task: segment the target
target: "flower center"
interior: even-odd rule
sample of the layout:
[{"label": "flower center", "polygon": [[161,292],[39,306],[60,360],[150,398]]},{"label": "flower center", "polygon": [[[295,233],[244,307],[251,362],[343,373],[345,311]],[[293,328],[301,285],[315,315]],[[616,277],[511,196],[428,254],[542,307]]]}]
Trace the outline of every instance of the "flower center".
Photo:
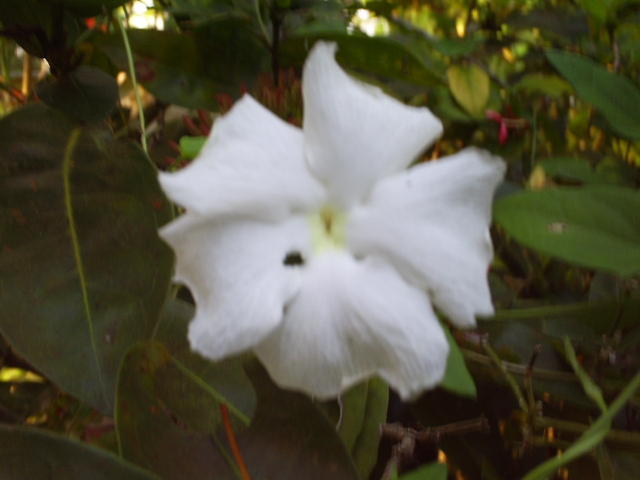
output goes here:
[{"label": "flower center", "polygon": [[319,255],[331,251],[344,251],[346,246],[345,237],[345,229],[347,217],[345,213],[326,206],[320,212],[313,214],[307,216],[307,221],[311,230],[311,235],[312,249],[314,254]]}]

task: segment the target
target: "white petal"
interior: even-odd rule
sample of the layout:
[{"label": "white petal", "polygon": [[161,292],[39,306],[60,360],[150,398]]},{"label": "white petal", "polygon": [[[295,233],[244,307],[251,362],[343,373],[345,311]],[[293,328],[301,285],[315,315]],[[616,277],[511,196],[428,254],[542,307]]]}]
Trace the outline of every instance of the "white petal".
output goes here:
[{"label": "white petal", "polygon": [[196,315],[189,327],[189,338],[193,349],[208,358],[215,360],[249,349],[277,326],[282,320],[284,307],[297,292],[300,284],[300,267],[284,266],[283,261],[288,252],[298,251],[303,257],[309,256],[308,228],[304,217],[295,217],[280,224],[273,224],[253,222],[217,222],[203,221],[194,215],[187,213],[160,230],[160,235],[174,250],[177,258],[175,280],[189,287],[196,302]]},{"label": "white petal", "polygon": [[286,310],[284,322],[254,349],[275,381],[284,387],[302,390],[321,399],[334,397],[357,382],[377,373],[396,389],[403,398],[408,398],[438,383],[444,375],[448,353],[448,344],[425,293],[409,285],[388,265],[372,259],[360,263],[346,254],[326,254],[314,259],[308,267],[301,290]]},{"label": "white petal", "polygon": [[230,112],[216,121],[212,132],[197,159],[185,168],[175,173],[160,173],[159,179],[163,189],[173,201],[193,212],[208,215],[238,215],[267,220],[281,220],[291,213],[312,210],[322,203],[325,195],[323,187],[313,176],[306,165],[303,155],[303,143],[301,130],[285,122],[269,111],[247,94],[237,102]]},{"label": "white petal", "polygon": [[416,166],[407,171],[384,180],[376,186],[367,204],[353,211],[347,226],[347,242],[350,250],[359,256],[378,255],[390,260],[404,277],[416,285],[428,290],[436,307],[445,313],[454,324],[463,327],[475,326],[475,315],[490,316],[494,313],[487,280],[487,270],[493,255],[488,229],[491,219],[491,206],[494,190],[503,177],[506,166],[502,160],[478,149],[468,148],[455,155]]},{"label": "white petal", "polygon": [[379,89],[362,83],[349,76],[339,67],[334,58],[336,47],[335,43],[316,42],[307,59],[303,74],[303,87],[305,110],[303,127],[305,138],[305,153],[311,169],[328,187],[331,199],[340,207],[346,207],[365,197],[376,181],[390,174],[403,170],[442,133],[442,123],[426,108],[410,107],[385,94]]}]

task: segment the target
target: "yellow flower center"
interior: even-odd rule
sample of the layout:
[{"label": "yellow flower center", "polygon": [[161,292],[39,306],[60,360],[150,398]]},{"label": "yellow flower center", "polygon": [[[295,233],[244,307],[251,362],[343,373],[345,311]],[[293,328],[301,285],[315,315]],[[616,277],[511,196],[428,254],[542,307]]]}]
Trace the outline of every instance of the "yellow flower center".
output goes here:
[{"label": "yellow flower center", "polygon": [[311,235],[312,249],[314,254],[319,255],[331,251],[344,251],[346,246],[345,234],[345,230],[347,215],[328,206],[318,212],[307,216],[307,221],[311,230]]}]

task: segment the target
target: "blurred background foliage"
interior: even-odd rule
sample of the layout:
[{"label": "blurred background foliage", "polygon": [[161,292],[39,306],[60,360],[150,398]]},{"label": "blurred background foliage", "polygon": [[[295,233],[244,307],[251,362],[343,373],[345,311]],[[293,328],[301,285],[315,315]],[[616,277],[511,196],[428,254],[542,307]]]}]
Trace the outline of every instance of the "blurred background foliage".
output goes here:
[{"label": "blurred background foliage", "polygon": [[[0,478],[36,480],[52,478],[205,480],[259,478],[298,479],[635,479],[640,478],[640,193],[640,0],[372,0],[367,2],[324,0],[2,0],[0,7]],[[339,43],[338,62],[352,74],[411,104],[428,106],[444,121],[445,133],[424,159],[448,154],[475,144],[502,156],[508,163],[508,176],[496,195],[492,233],[496,254],[489,277],[497,312],[494,318],[480,321],[478,331],[448,331],[453,350],[443,386],[405,405],[377,378],[358,386],[335,402],[322,403],[277,388],[250,355],[211,365],[189,351],[185,331],[194,309],[188,291],[169,289],[173,256],[155,232],[176,213],[155,182],[157,169],[178,169],[196,155],[215,119],[246,91],[287,121],[300,126],[303,110],[300,82],[301,67],[312,43],[321,38]]]}]

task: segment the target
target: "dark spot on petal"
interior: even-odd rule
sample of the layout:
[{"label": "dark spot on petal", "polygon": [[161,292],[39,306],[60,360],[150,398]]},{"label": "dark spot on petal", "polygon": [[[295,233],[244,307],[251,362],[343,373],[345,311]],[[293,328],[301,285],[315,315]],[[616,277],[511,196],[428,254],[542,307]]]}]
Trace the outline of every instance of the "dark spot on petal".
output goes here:
[{"label": "dark spot on petal", "polygon": [[304,260],[300,252],[296,251],[292,251],[287,253],[282,263],[286,266],[293,266],[304,265]]}]

